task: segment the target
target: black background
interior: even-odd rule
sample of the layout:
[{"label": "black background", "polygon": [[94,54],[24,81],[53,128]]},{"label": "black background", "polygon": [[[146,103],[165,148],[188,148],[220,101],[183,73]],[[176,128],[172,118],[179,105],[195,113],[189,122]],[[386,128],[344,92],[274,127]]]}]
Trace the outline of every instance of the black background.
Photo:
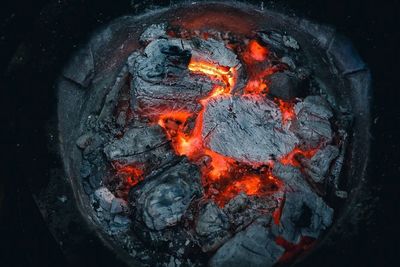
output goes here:
[{"label": "black background", "polygon": [[[3,0],[0,4],[0,37],[1,113],[1,138],[2,152],[0,182],[0,266],[63,266],[67,264],[60,249],[47,229],[33,200],[31,193],[36,188],[28,188],[27,182],[49,175],[51,170],[58,164],[52,151],[48,148],[49,128],[54,123],[55,93],[51,85],[59,69],[48,69],[50,65],[57,65],[61,67],[70,54],[87,36],[94,29],[118,15],[126,13],[133,8],[141,9],[134,4],[146,1],[120,1],[80,0],[60,1],[38,0]],[[398,140],[400,136],[400,95],[399,91],[400,63],[400,6],[399,1],[370,1],[330,0],[324,1],[294,0],[290,1],[264,1],[266,6],[288,9],[293,13],[310,18],[318,22],[332,25],[341,33],[350,38],[361,55],[371,69],[373,80],[372,115],[372,132],[372,148],[368,171],[370,186],[379,203],[372,216],[351,245],[337,248],[338,251],[347,249],[346,259],[336,260],[342,266],[400,266],[399,202],[400,198],[400,148]],[[17,51],[18,56],[14,61],[13,68],[7,67]],[[336,261],[331,259],[323,266],[336,266]],[[170,1],[153,1],[165,5]],[[26,64],[18,64],[18,59]],[[25,47],[19,45],[25,41]]]}]

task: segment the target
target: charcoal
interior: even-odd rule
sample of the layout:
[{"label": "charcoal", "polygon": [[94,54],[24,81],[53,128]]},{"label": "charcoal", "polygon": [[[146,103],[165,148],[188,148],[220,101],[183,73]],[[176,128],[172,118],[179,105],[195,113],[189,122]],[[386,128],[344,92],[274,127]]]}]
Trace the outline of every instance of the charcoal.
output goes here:
[{"label": "charcoal", "polygon": [[84,149],[91,143],[92,139],[92,133],[89,132],[82,135],[77,139],[76,144],[80,149]]},{"label": "charcoal", "polygon": [[274,97],[278,97],[280,99],[287,101],[292,100],[297,97],[301,94],[300,89],[301,91],[301,81],[295,75],[288,72],[277,72],[277,73],[270,75],[267,79],[269,86],[269,94]]},{"label": "charcoal", "polygon": [[303,141],[302,145],[306,148],[313,148],[317,147],[322,143],[326,143],[332,140],[332,131],[331,126],[329,120],[333,115],[333,114],[329,105],[322,97],[318,96],[309,96],[304,99],[304,101],[300,102],[295,105],[295,111],[298,119],[291,124],[290,129],[292,131]]},{"label": "charcoal", "polygon": [[161,230],[169,226],[173,226],[179,222],[192,200],[202,194],[202,187],[200,183],[200,175],[197,167],[187,162],[187,160],[183,160],[178,164],[168,169],[161,174],[150,178],[146,178],[144,185],[131,191],[130,198],[132,205],[135,207],[137,216],[142,216],[143,221],[147,227],[153,230]]},{"label": "charcoal", "polygon": [[334,159],[339,155],[339,149],[335,146],[328,145],[325,148],[318,150],[316,154],[310,159],[301,159],[302,166],[303,166],[306,173],[311,177],[314,182],[319,183],[324,182],[328,174],[330,168]]},{"label": "charcoal", "polygon": [[274,234],[282,237],[287,241],[296,245],[301,239],[301,237],[306,236],[314,238],[318,238],[322,230],[326,229],[332,223],[333,213],[333,209],[326,204],[321,197],[320,197],[312,191],[305,181],[301,173],[298,169],[291,166],[287,166],[277,163],[274,167],[274,174],[285,182],[285,199],[279,225],[273,224],[271,229]]},{"label": "charcoal", "polygon": [[193,58],[216,64],[227,67],[236,67],[238,70],[240,67],[239,61],[235,53],[227,48],[224,42],[218,41],[211,38],[206,40],[200,39],[193,39],[191,45],[193,50],[192,55]]},{"label": "charcoal", "polygon": [[203,119],[203,130],[202,134],[207,147],[220,154],[231,157],[240,162],[253,163],[266,162],[287,154],[294,148],[298,141],[294,134],[282,128],[281,116],[280,111],[276,104],[270,100],[257,96],[245,96],[241,97],[235,96],[220,96],[210,100],[205,107]]},{"label": "charcoal", "polygon": [[128,217],[120,215],[116,215],[113,221],[115,223],[119,225],[129,225],[131,221]]},{"label": "charcoal", "polygon": [[243,231],[238,233],[221,247],[210,260],[210,267],[221,267],[225,266],[230,267],[248,266],[255,267],[260,266],[264,267],[273,266],[284,253],[284,249],[276,244],[268,229],[258,224],[252,224]]},{"label": "charcoal", "polygon": [[122,199],[118,198],[114,198],[112,201],[110,211],[113,214],[121,213],[128,210],[126,209],[128,209],[126,201]]},{"label": "charcoal", "polygon": [[132,104],[139,113],[149,116],[156,116],[162,114],[165,110],[174,111],[187,110],[193,112],[198,112],[201,108],[199,101],[210,93],[215,85],[224,85],[222,81],[217,81],[198,73],[193,73],[188,70],[188,64],[190,59],[200,59],[216,65],[231,67],[238,65],[239,63],[234,53],[226,48],[223,43],[210,39],[206,41],[198,39],[191,41],[176,39],[159,39],[150,43],[146,48],[143,55],[133,54],[128,60],[129,71],[133,75],[132,84]]},{"label": "charcoal", "polygon": [[80,169],[80,174],[82,178],[88,178],[91,173],[91,168],[92,168],[89,162],[90,161],[84,160],[83,159]]},{"label": "charcoal", "polygon": [[135,127],[128,130],[121,139],[116,139],[105,146],[104,151],[105,154],[110,161],[117,161],[125,163],[129,163],[131,162],[138,163],[153,162],[156,164],[162,165],[172,159],[173,155],[171,153],[165,134],[159,126],[150,126],[146,127]]},{"label": "charcoal", "polygon": [[72,60],[63,71],[63,75],[70,80],[78,84],[83,87],[88,87],[90,83],[94,76],[94,64],[92,51],[90,47],[84,47],[78,51],[76,56],[72,57]]},{"label": "charcoal", "polygon": [[224,206],[224,210],[225,210],[229,213],[235,214],[236,213],[244,210],[248,207],[250,206],[250,200],[248,196],[245,193],[241,192],[233,198]]},{"label": "charcoal", "polygon": [[289,56],[285,56],[281,58],[281,62],[287,65],[292,70],[296,69],[296,64],[294,60],[290,57]]},{"label": "charcoal", "polygon": [[140,37],[140,41],[144,42],[148,42],[153,41],[161,37],[166,35],[166,29],[167,25],[163,23],[161,24],[153,24],[151,25],[144,31]]},{"label": "charcoal", "polygon": [[145,55],[132,57],[128,60],[128,64],[133,77],[132,81],[133,105],[141,114],[152,115],[159,115],[152,113],[161,112],[177,110],[194,110],[199,108],[198,101],[209,93],[213,89],[213,84],[207,77],[191,74],[187,68],[191,55],[190,50],[183,50],[180,42],[174,42],[163,39],[154,41],[147,46],[145,50]]},{"label": "charcoal", "polygon": [[197,221],[195,231],[202,237],[202,250],[205,252],[212,250],[220,246],[225,241],[230,237],[230,233],[227,231],[230,226],[228,218],[222,210],[213,202],[209,202],[203,206],[201,210]]},{"label": "charcoal", "polygon": [[260,38],[263,42],[267,44],[274,49],[282,50],[284,47],[283,40],[283,36],[280,32],[271,30],[273,31],[261,31],[257,33]]},{"label": "charcoal", "polygon": [[100,206],[105,210],[109,211],[111,208],[112,201],[114,200],[115,196],[110,192],[108,188],[104,187],[101,187],[94,192],[95,199],[99,202]]},{"label": "charcoal", "polygon": [[298,43],[293,37],[288,35],[284,35],[283,37],[282,35],[282,40],[284,45],[287,47],[291,48],[295,50],[298,50],[300,47]]}]

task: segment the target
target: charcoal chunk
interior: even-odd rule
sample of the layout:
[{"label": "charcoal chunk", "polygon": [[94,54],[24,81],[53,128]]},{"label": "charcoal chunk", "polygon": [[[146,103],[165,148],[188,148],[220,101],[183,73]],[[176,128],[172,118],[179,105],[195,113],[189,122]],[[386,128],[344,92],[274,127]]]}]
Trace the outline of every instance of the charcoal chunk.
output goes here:
[{"label": "charcoal chunk", "polygon": [[297,168],[290,166],[286,166],[278,163],[274,165],[273,173],[285,182],[285,199],[279,225],[273,224],[271,227],[272,232],[277,236],[281,236],[287,241],[296,244],[301,240],[301,237],[306,236],[314,238],[318,238],[323,230],[331,225],[333,217],[333,209],[328,206],[321,197],[320,197],[311,190],[301,173]]},{"label": "charcoal chunk", "polygon": [[111,205],[115,197],[106,187],[102,187],[98,189],[97,189],[94,193],[95,198],[99,203],[102,208],[108,211],[109,210],[111,209]]},{"label": "charcoal chunk", "polygon": [[224,212],[213,202],[209,202],[200,210],[200,214],[196,223],[196,227],[195,229],[198,234],[203,237],[202,240],[202,250],[205,252],[212,250],[218,247],[231,236],[228,230],[230,226],[228,218]]},{"label": "charcoal chunk", "polygon": [[133,162],[136,163],[144,163],[153,162],[161,165],[171,160],[173,156],[168,145],[168,141],[166,138],[164,133],[160,127],[156,126],[150,126],[146,127],[135,127],[128,130],[121,139],[117,139],[111,142],[104,147],[104,152],[110,162],[116,160],[120,162],[127,163]]},{"label": "charcoal chunk", "polygon": [[136,216],[141,217],[146,226],[153,230],[161,230],[167,227],[172,226],[178,223],[187,209],[192,200],[202,194],[202,188],[200,182],[200,175],[197,167],[184,160],[182,162],[172,167],[161,174],[154,177],[146,178],[144,184],[135,190],[131,191],[130,198],[132,204],[136,210]]},{"label": "charcoal chunk", "polygon": [[264,267],[273,266],[284,253],[284,249],[277,245],[267,229],[260,225],[256,224],[252,224],[245,230],[237,234],[220,248],[210,260],[210,267],[231,267],[248,266],[255,267],[260,266]]},{"label": "charcoal chunk", "polygon": [[312,178],[315,183],[321,183],[325,180],[330,168],[332,163],[334,159],[338,157],[339,153],[339,149],[335,146],[329,145],[324,148],[319,150],[318,150],[316,154],[310,159],[301,159],[301,162],[304,168],[306,173]]},{"label": "charcoal chunk", "polygon": [[279,72],[269,76],[267,80],[269,84],[269,94],[272,96],[277,97],[285,101],[292,100],[297,97],[301,94],[300,89],[301,81],[293,74],[286,72]]},{"label": "charcoal chunk", "polygon": [[152,41],[145,49],[143,55],[133,54],[129,57],[128,62],[129,70],[133,77],[132,82],[132,105],[140,114],[144,114],[148,117],[152,118],[156,117],[166,111],[177,111],[184,110],[194,112],[198,112],[201,108],[199,101],[210,93],[215,85],[224,86],[224,82],[211,79],[203,74],[189,71],[188,64],[190,60],[201,60],[217,66],[233,67],[238,65],[239,61],[234,53],[225,47],[224,43],[212,39],[206,40],[194,39],[190,41],[170,38],[172,39],[160,39]]},{"label": "charcoal chunk", "polygon": [[290,130],[294,132],[302,141],[302,145],[306,148],[313,148],[317,147],[322,143],[326,143],[332,140],[332,132],[331,125],[329,120],[333,115],[332,111],[329,105],[326,100],[319,96],[309,96],[304,99],[304,101],[300,102],[295,105],[295,111],[297,119],[294,121],[290,127]]},{"label": "charcoal chunk", "polygon": [[205,107],[203,119],[203,130],[202,134],[207,147],[223,155],[231,157],[238,161],[250,163],[266,162],[289,153],[297,144],[298,140],[294,134],[282,128],[281,116],[280,111],[275,103],[265,98],[256,96],[245,96],[241,97],[219,96],[210,100]]}]

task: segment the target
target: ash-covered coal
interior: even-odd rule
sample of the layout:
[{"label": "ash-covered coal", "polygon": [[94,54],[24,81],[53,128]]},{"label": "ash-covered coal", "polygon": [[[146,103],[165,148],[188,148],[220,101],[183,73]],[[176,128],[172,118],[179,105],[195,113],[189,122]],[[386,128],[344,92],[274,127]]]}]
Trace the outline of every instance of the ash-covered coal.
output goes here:
[{"label": "ash-covered coal", "polygon": [[[160,22],[142,30],[137,49],[124,57],[124,62],[103,96],[96,102],[103,103],[98,112],[85,121],[76,143],[80,150],[82,182],[98,221],[106,231],[132,251],[131,255],[148,266],[245,266],[274,266],[290,251],[283,243],[299,246],[305,237],[316,241],[333,222],[334,208],[326,199],[327,192],[346,192],[339,190],[337,177],[343,165],[345,131],[336,120],[338,114],[314,78],[313,66],[302,49],[303,44],[288,34],[275,30],[254,31],[246,34],[212,29],[187,29]],[[67,78],[85,86],[93,70],[81,76],[69,69]],[[84,68],[93,68],[91,60],[84,62]],[[98,83],[96,89],[105,85]]]},{"label": "ash-covered coal", "polygon": [[254,96],[217,97],[210,100],[205,107],[203,122],[203,131],[202,135],[205,141],[206,147],[216,152],[234,159],[241,162],[254,163],[258,163],[267,162],[287,154],[300,142],[293,133],[286,130],[282,127],[281,114],[278,106],[272,101],[264,97]]}]

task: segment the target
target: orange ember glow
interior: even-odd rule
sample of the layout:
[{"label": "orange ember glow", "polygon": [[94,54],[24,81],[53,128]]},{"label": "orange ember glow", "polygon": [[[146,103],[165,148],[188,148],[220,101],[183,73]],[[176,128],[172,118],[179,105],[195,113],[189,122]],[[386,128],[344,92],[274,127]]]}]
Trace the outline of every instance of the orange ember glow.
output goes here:
[{"label": "orange ember glow", "polygon": [[300,167],[300,164],[299,161],[295,158],[301,156],[307,158],[311,158],[315,155],[318,150],[318,148],[311,149],[305,150],[298,148],[294,148],[292,151],[280,159],[280,162],[285,165],[291,165],[296,167]]},{"label": "orange ember glow", "polygon": [[[203,118],[204,108],[212,98],[221,95],[231,95],[236,84],[238,75],[236,67],[223,66],[197,58],[192,57],[187,68],[193,73],[206,76],[215,83],[214,87],[208,95],[199,101],[202,106],[201,110],[196,113],[183,110],[177,111],[160,110],[159,115],[151,120],[156,123],[164,130],[176,154],[181,156],[185,156],[192,162],[200,167],[203,185],[206,192],[206,196],[213,199],[222,207],[238,194],[243,192],[250,196],[263,196],[277,192],[282,189],[284,183],[270,173],[274,162],[261,162],[250,165],[238,162],[227,156],[219,154],[205,146],[202,134],[203,130]],[[267,78],[272,74],[283,70],[281,66],[272,66],[268,60],[269,51],[253,39],[243,53],[243,58],[249,79],[244,89],[244,94],[250,95],[268,95],[268,85]],[[299,166],[296,156],[300,154],[306,157],[312,157],[317,150],[306,151],[296,148],[279,160],[284,164]],[[294,103],[276,100],[281,110],[283,125],[295,118]],[[126,173],[134,185],[143,178],[143,171],[139,168],[129,166],[118,169],[118,173]],[[278,197],[277,209],[272,213],[275,223],[279,225],[284,198]]]},{"label": "orange ember glow", "polygon": [[144,171],[140,168],[136,166],[127,165],[123,165],[115,161],[112,165],[117,172],[117,174],[123,176],[126,183],[128,183],[130,187],[134,186],[144,179],[143,178]]},{"label": "orange ember glow", "polygon": [[253,59],[257,61],[262,61],[266,60],[267,57],[269,52],[267,48],[262,46],[255,40],[251,40],[248,47],[250,54],[252,58]]},{"label": "orange ember glow", "polygon": [[192,58],[188,66],[188,69],[193,72],[201,73],[207,76],[211,79],[218,80],[224,83],[225,87],[220,86],[216,86],[213,91],[209,97],[212,97],[223,94],[229,94],[233,88],[235,84],[236,80],[236,69],[217,65],[207,62],[199,60],[196,60]]},{"label": "orange ember glow", "polygon": [[279,104],[279,107],[281,111],[282,116],[282,120],[283,124],[287,124],[288,122],[293,120],[296,117],[294,109],[294,103],[292,102],[287,102],[282,100],[278,100]]}]

